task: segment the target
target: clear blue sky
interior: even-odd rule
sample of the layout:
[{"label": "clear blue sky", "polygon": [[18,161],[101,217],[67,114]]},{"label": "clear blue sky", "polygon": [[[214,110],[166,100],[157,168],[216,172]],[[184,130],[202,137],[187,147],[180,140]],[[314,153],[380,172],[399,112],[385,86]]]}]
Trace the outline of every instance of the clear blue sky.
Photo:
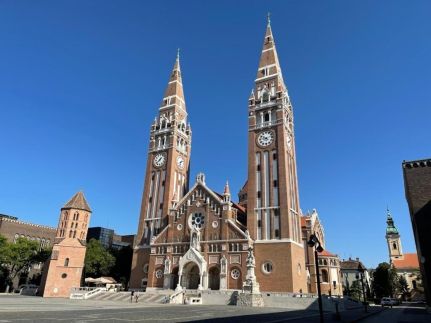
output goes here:
[{"label": "clear blue sky", "polygon": [[183,79],[188,110],[193,131],[191,180],[198,171],[205,171],[210,188],[221,191],[226,179],[230,180],[232,192],[237,192],[246,179],[247,151],[247,100],[253,84],[265,29],[267,11],[272,12],[272,26],[284,75],[294,106],[301,206],[304,212],[316,208],[324,224],[328,249],[342,257],[361,257],[369,267],[388,260],[385,239],[385,211],[388,204],[401,234],[405,252],[415,250],[404,191],[401,164],[402,160],[430,157],[431,79],[431,19],[431,2],[427,1],[86,1],[28,1],[4,0],[0,3],[0,115],[1,125],[0,148],[0,212],[17,216],[23,220],[56,226],[60,208],[76,191],[83,189],[93,211],[92,226],[108,226],[123,234],[136,233],[145,170],[150,125],[156,114],[175,58],[177,46],[181,48]]}]

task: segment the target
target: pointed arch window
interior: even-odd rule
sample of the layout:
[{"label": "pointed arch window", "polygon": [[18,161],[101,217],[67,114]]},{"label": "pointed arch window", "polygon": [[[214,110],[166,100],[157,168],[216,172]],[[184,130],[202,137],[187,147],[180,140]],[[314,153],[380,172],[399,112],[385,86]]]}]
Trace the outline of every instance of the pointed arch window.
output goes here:
[{"label": "pointed arch window", "polygon": [[397,248],[397,246],[395,242],[393,244],[393,249],[396,250]]}]

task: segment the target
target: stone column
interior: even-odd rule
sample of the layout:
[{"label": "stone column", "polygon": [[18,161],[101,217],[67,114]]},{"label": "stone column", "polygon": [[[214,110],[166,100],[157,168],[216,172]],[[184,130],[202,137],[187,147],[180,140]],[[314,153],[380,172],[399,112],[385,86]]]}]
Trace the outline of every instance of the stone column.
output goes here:
[{"label": "stone column", "polygon": [[182,274],[179,274],[178,279],[178,283],[175,289],[175,291],[179,291],[183,289],[182,285],[181,287]]},{"label": "stone column", "polygon": [[200,274],[200,281],[198,286],[198,290],[201,290],[205,289],[203,287],[203,276],[204,275]]}]

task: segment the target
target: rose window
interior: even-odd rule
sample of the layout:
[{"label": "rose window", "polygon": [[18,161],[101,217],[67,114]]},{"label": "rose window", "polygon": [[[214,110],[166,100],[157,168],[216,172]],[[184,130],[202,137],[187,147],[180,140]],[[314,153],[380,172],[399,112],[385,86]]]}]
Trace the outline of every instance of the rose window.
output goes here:
[{"label": "rose window", "polygon": [[163,274],[163,271],[160,269],[158,269],[155,273],[156,278],[162,278]]},{"label": "rose window", "polygon": [[232,269],[231,273],[231,277],[236,280],[239,279],[241,274],[239,270],[235,268],[233,269]]},{"label": "rose window", "polygon": [[195,213],[192,215],[191,222],[192,226],[196,226],[195,227],[200,229],[204,226],[205,220],[205,218],[203,214],[201,213]]}]

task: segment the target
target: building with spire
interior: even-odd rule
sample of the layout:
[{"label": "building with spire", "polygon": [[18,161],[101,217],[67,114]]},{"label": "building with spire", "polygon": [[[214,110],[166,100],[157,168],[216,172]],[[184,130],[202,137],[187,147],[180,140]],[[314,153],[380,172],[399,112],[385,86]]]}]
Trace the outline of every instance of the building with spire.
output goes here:
[{"label": "building with spire", "polygon": [[191,129],[187,122],[187,116],[179,57],[177,56],[158,114],[151,128],[145,179],[137,237],[134,252],[130,288],[199,289],[241,289],[247,272],[246,261],[248,249],[253,247],[256,265],[256,277],[262,291],[297,292],[307,292],[307,272],[305,258],[307,249],[302,238],[298,182],[297,176],[293,108],[284,80],[269,19],[268,20],[254,86],[248,99],[248,177],[240,192],[238,204],[232,201],[230,189],[227,183],[221,195],[207,184],[203,173],[198,174],[193,186],[189,189],[189,167],[191,155]]},{"label": "building with spire", "polygon": [[51,257],[42,278],[41,288],[43,297],[69,297],[72,288],[81,286],[81,281],[84,265],[86,249],[86,237],[92,211],[85,198],[84,193],[81,191],[75,194],[61,209],[56,235],[53,245]]},{"label": "building with spire", "polygon": [[399,276],[404,276],[407,282],[409,289],[414,291],[418,291],[418,283],[420,270],[419,265],[418,257],[417,253],[404,253],[402,249],[401,239],[401,235],[396,227],[391,213],[387,209],[387,218],[386,235],[385,235],[388,247],[389,259],[391,265],[396,271]]},{"label": "building with spire", "polygon": [[390,260],[397,259],[403,256],[400,236],[398,231],[396,227],[395,226],[393,219],[389,211],[389,209],[387,209],[387,221],[386,234],[385,236],[387,241]]}]

